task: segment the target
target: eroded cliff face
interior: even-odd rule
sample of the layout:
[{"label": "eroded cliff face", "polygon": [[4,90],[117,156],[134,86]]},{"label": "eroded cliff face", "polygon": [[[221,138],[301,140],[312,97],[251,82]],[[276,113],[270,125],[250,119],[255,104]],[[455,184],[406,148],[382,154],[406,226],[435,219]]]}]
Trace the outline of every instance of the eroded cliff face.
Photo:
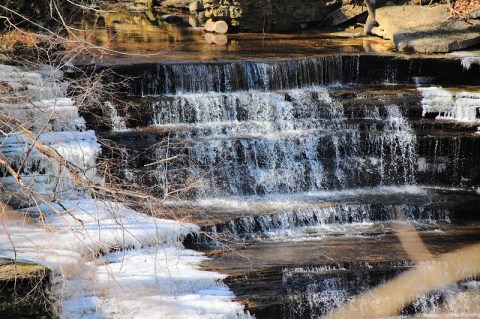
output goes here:
[{"label": "eroded cliff face", "polygon": [[224,0],[199,0],[194,6],[191,11],[196,12],[200,20],[204,18],[209,18],[227,21],[230,26],[240,31],[267,32],[274,32],[304,29],[321,23],[334,8],[326,6],[325,1],[311,0]]}]

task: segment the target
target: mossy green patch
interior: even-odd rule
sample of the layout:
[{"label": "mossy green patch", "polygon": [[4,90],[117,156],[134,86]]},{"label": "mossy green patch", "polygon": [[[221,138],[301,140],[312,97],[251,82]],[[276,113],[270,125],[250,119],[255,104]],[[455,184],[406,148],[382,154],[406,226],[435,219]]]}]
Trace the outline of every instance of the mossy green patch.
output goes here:
[{"label": "mossy green patch", "polygon": [[34,263],[22,261],[16,261],[4,258],[0,258],[0,318],[4,319],[9,318],[44,318],[53,317],[53,307],[47,293],[49,289],[50,283],[51,270],[44,266]]}]

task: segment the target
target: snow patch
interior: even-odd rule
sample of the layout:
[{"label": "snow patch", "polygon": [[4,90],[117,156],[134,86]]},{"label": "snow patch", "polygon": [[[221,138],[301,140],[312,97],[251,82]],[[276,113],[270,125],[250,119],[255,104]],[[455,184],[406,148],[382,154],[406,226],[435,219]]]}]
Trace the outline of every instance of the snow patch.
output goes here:
[{"label": "snow patch", "polygon": [[[64,167],[32,147],[32,140],[17,132],[6,133],[0,139],[0,152],[15,169],[22,167],[20,176],[27,185],[46,200],[54,194],[58,201],[50,204],[31,203],[32,207],[15,212],[11,217],[0,219],[5,231],[0,233],[0,256],[36,261],[52,269],[54,275],[52,297],[57,301],[61,318],[251,318],[242,305],[233,301],[234,295],[222,281],[225,275],[200,270],[200,264],[206,257],[201,253],[185,249],[180,241],[188,234],[200,230],[196,225],[144,215],[126,207],[120,203],[92,199],[86,187],[81,187]],[[85,121],[79,115],[74,101],[66,97],[67,84],[60,81],[63,72],[46,67],[37,72],[30,72],[18,67],[0,65],[0,80],[9,84],[13,98],[9,103],[0,103],[0,109],[3,113],[27,123],[38,141],[57,152],[62,157],[80,169],[82,179],[101,185],[103,181],[96,175],[95,162],[101,150],[93,131],[85,131]],[[21,190],[13,177],[2,167],[0,171],[0,186],[27,198],[29,194]]]}]

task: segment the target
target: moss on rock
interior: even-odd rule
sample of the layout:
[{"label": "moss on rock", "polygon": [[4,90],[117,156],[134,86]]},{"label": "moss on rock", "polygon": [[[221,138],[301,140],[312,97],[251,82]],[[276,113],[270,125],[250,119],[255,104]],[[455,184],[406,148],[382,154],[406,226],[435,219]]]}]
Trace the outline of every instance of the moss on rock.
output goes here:
[{"label": "moss on rock", "polygon": [[47,293],[49,289],[51,272],[48,268],[35,263],[25,262],[16,262],[10,259],[0,258],[0,318],[4,319],[13,318],[49,318],[53,317],[53,308],[52,303],[49,299]]}]

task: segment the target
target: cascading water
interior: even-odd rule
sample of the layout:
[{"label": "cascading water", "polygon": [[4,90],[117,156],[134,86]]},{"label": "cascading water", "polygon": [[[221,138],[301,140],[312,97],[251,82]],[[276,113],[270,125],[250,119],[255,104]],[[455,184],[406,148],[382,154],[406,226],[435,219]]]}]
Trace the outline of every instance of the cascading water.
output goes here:
[{"label": "cascading water", "polygon": [[[153,95],[167,93],[212,92],[228,92],[244,90],[259,90],[263,91],[298,88],[313,85],[320,85],[353,81],[357,79],[359,68],[357,56],[327,56],[323,57],[294,60],[255,62],[241,61],[237,62],[192,64],[188,63],[145,65],[139,68],[144,81],[135,83],[130,88],[136,95],[139,91],[143,95]],[[348,65],[348,68],[342,68],[343,64]]]},{"label": "cascading water", "polygon": [[396,105],[381,106],[382,109],[366,110],[361,124],[345,115],[342,103],[332,98],[326,88],[310,87],[310,88],[270,92],[249,91],[226,94],[212,93],[180,94],[159,98],[151,102],[152,111],[155,115],[152,125],[159,129],[170,132],[169,138],[186,147],[177,149],[168,149],[162,144],[156,149],[154,161],[161,161],[169,156],[183,154],[189,158],[188,167],[177,166],[174,161],[168,165],[173,174],[161,172],[167,167],[164,163],[157,165],[159,179],[156,183],[163,184],[163,177],[174,180],[179,171],[199,184],[197,196],[204,197],[234,195],[256,195],[309,192],[321,190],[380,185],[399,185],[413,182],[416,163],[415,136]]},{"label": "cascading water", "polygon": [[[426,76],[433,81],[436,73],[426,66],[428,75],[418,71],[417,61],[409,61],[406,73],[404,61],[390,61],[384,66],[368,69],[361,62],[372,58],[357,56],[342,56],[283,61],[151,64],[124,68],[128,74],[140,76],[130,87],[129,101],[138,106],[133,110],[119,110],[129,131],[109,135],[122,149],[123,168],[118,172],[129,180],[147,185],[165,199],[166,206],[179,209],[192,209],[187,217],[203,226],[200,235],[186,241],[192,245],[219,249],[227,243],[243,245],[244,259],[232,254],[211,265],[232,271],[232,279],[227,281],[235,292],[262,305],[255,313],[260,318],[310,318],[319,316],[351,299],[353,295],[363,292],[412,267],[416,262],[399,249],[391,221],[411,223],[422,232],[437,253],[446,252],[436,236],[456,237],[455,231],[450,232],[450,221],[458,216],[457,202],[446,195],[445,186],[461,191],[478,184],[479,180],[471,166],[480,156],[478,139],[435,129],[442,124],[423,118],[421,96],[411,87],[349,85],[351,81],[378,82],[415,81]],[[435,293],[415,300],[402,311],[405,316],[416,312],[434,313],[442,298]],[[476,95],[462,94],[459,103],[469,108]],[[257,273],[248,273],[246,259],[250,261]],[[424,103],[423,114],[442,105],[428,106]],[[316,266],[327,264],[336,269],[330,272]],[[477,194],[472,194],[472,203],[477,201]],[[470,228],[459,231],[470,234]]]}]

